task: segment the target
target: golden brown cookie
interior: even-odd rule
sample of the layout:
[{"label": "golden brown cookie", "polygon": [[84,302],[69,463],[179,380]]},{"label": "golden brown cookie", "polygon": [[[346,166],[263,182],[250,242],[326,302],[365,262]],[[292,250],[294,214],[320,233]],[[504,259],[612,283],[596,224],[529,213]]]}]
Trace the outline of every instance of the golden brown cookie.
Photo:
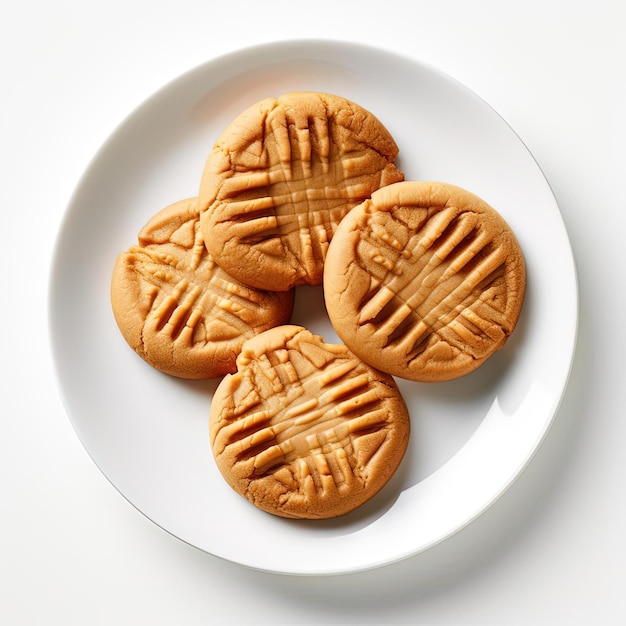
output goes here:
[{"label": "golden brown cookie", "polygon": [[461,188],[446,183],[406,181],[385,187],[350,212],[339,226],[328,252],[324,280],[324,293],[329,317],[338,335],[354,353],[374,366],[393,375],[417,381],[441,381],[455,378],[472,371],[503,345],[517,324],[525,292],[526,276],[522,252],[514,234],[499,213],[480,198]]},{"label": "golden brown cookie", "polygon": [[365,364],[341,344],[325,344],[322,338],[299,326],[288,325],[271,329],[246,342],[237,361],[237,373],[225,377],[216,390],[210,410],[210,435],[217,466],[232,488],[262,510],[284,517],[315,519],[335,517],[351,511],[369,499],[384,486],[397,469],[406,449],[409,436],[409,418],[407,409],[393,378]]},{"label": "golden brown cookie", "polygon": [[111,302],[116,321],[126,341],[148,363],[167,374],[194,379],[216,377],[235,370],[235,360],[244,341],[259,332],[290,320],[294,299],[293,292],[267,292],[244,286],[219,268],[206,250],[200,231],[196,197],[172,204],[155,215],[139,233],[138,243],[119,255],[114,268],[111,285]]},{"label": "golden brown cookie", "polygon": [[225,270],[243,283],[262,289],[286,290],[296,285],[321,285],[326,251],[337,225],[348,210],[370,196],[376,188],[404,179],[394,162],[399,150],[391,135],[375,116],[358,105],[338,96],[309,92],[292,92],[279,97],[264,99],[243,112],[226,128],[218,139],[205,164],[199,194],[201,221],[209,251]]}]

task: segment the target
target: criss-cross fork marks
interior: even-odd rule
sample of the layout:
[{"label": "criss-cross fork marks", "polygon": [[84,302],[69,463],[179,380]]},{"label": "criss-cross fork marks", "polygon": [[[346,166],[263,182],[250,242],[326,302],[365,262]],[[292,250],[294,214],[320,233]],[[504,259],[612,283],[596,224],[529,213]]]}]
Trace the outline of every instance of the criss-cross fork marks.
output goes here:
[{"label": "criss-cross fork marks", "polygon": [[[146,299],[144,306],[148,312],[145,323],[147,328],[166,336],[171,340],[190,345],[212,341],[228,341],[232,337],[250,334],[250,325],[245,321],[243,311],[256,309],[262,301],[262,294],[230,279],[221,271],[208,254],[198,233],[193,246],[184,250],[179,246],[177,255],[164,251],[164,246],[131,247],[127,254],[128,261],[141,278]],[[221,331],[216,335],[199,328],[209,319],[221,322]]]},{"label": "criss-cross fork marks", "polygon": [[[353,481],[355,472],[364,472],[368,463],[385,439],[388,415],[381,405],[380,396],[370,382],[370,376],[355,359],[330,359],[321,370],[314,366],[299,351],[297,357],[291,351],[281,350],[258,358],[253,368],[251,382],[257,389],[272,392],[271,401],[262,406],[249,403],[237,418],[222,428],[219,434],[222,449],[233,455],[238,463],[253,462],[250,480],[287,472],[291,479],[300,484],[306,475],[309,484],[314,484],[317,490],[322,491],[330,484],[334,486]],[[359,448],[359,438],[374,433],[381,433],[375,446]]]},{"label": "criss-cross fork marks", "polygon": [[[262,245],[265,255],[284,258],[286,249],[291,251],[307,275],[317,272],[326,255],[329,243],[340,221],[351,207],[369,196],[373,190],[380,186],[384,170],[390,161],[357,141],[339,141],[339,137],[350,133],[349,129],[338,128],[335,122],[322,115],[311,116],[304,120],[290,119],[281,107],[266,118],[262,149],[253,163],[246,152],[246,170],[239,172],[233,164],[233,174],[222,182],[218,201],[225,209],[218,221],[228,226],[228,235],[246,245]],[[237,155],[232,155],[234,163]]]},{"label": "criss-cross fork marks", "polygon": [[[479,215],[450,207],[426,216],[419,228],[411,229],[388,212],[378,214],[379,221],[368,228],[358,251],[361,265],[373,276],[371,289],[360,304],[359,325],[372,324],[380,334],[386,337],[386,345],[399,345],[410,360],[423,352],[432,338],[436,336],[455,346],[479,353],[486,337],[493,339],[502,332],[498,329],[503,312],[492,304],[504,293],[502,281],[505,269],[506,254],[502,247],[495,244],[491,235],[480,227]],[[399,231],[405,235],[402,242],[398,235]]]}]

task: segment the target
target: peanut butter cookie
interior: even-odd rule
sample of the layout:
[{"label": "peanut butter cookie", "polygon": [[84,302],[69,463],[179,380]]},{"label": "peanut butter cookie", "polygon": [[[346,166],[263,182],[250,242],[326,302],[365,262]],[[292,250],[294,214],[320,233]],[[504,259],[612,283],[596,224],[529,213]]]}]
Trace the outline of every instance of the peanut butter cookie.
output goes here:
[{"label": "peanut butter cookie", "polygon": [[339,222],[348,210],[370,196],[379,187],[402,180],[403,176],[394,163],[399,150],[391,135],[376,117],[355,103],[334,95],[310,92],[292,92],[279,97],[264,99],[241,113],[221,134],[206,161],[199,192],[199,207],[202,214],[201,222],[208,250],[227,272],[245,284],[268,290],[286,290],[299,285],[318,285],[322,283],[323,265],[329,243]]},{"label": "peanut butter cookie", "polygon": [[219,268],[206,250],[200,229],[196,197],[172,204],[155,215],[138,234],[138,243],[119,255],[115,264],[111,285],[111,302],[116,321],[126,341],[145,361],[161,371],[178,377],[195,379],[216,377],[234,371],[236,357],[245,340],[264,330],[289,321],[294,303],[293,291],[269,292],[244,286]]},{"label": "peanut butter cookie", "polygon": [[329,317],[338,335],[355,354],[372,365],[393,375],[417,381],[441,381],[455,378],[472,371],[504,345],[517,323],[525,294],[526,276],[522,252],[513,232],[497,211],[472,193],[453,185],[443,183],[405,181],[385,187],[350,212],[341,223],[329,248],[324,275],[324,293]]},{"label": "peanut butter cookie", "polygon": [[210,411],[210,437],[217,466],[232,488],[261,509],[282,517],[317,519],[335,517],[353,510],[368,500],[386,484],[399,465],[407,447],[410,429],[408,411],[393,378],[365,364],[341,344],[325,344],[322,338],[299,326],[288,325],[269,330],[246,342],[237,361],[237,373],[224,377],[214,395]]}]

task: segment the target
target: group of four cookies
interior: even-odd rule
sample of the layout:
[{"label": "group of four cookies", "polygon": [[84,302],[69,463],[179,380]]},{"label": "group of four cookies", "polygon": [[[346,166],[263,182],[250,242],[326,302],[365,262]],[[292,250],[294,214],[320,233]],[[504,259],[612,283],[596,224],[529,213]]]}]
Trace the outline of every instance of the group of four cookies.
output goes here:
[{"label": "group of four cookies", "polygon": [[[211,443],[217,464],[228,484],[263,510],[286,517],[325,518],[347,513],[371,498],[393,475],[405,453],[409,435],[409,415],[392,375],[419,381],[449,380],[472,371],[504,344],[517,323],[524,295],[525,275],[522,253],[511,229],[494,209],[471,193],[450,184],[406,181],[394,162],[399,149],[388,131],[374,115],[344,98],[323,93],[297,92],[259,101],[236,118],[218,138],[205,164],[198,196],[175,203],[155,215],[139,233],[138,243],[118,256],[112,277],[111,296],[114,316],[126,341],[148,363],[167,374],[188,378],[224,377],[213,398],[210,414]],[[343,344],[328,344],[304,328],[289,325],[297,286],[323,284],[327,312]]]}]

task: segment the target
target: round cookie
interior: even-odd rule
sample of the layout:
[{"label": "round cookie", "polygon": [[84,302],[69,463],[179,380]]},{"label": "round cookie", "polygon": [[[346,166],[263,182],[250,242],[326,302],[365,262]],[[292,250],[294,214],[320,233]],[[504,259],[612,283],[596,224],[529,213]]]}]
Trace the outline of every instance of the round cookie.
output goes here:
[{"label": "round cookie", "polygon": [[505,343],[518,322],[524,296],[526,277],[523,255],[514,233],[496,210],[467,190],[446,183],[405,181],[385,187],[350,212],[341,223],[329,248],[324,275],[324,293],[329,317],[338,335],[354,353],[377,368],[396,376],[416,381],[435,382],[456,378],[474,370]]},{"label": "round cookie", "polygon": [[262,289],[286,290],[299,285],[319,285],[322,281],[324,261],[328,245],[339,222],[348,210],[370,196],[375,189],[403,179],[403,175],[394,164],[399,149],[389,132],[375,116],[355,103],[334,95],[311,92],[292,92],[276,98],[266,98],[241,113],[221,134],[207,159],[202,175],[199,196],[202,228],[209,251],[225,270],[243,283]]},{"label": "round cookie", "polygon": [[119,255],[114,266],[111,284],[111,301],[115,319],[125,340],[146,362],[163,372],[178,377],[194,379],[217,377],[235,370],[235,360],[244,341],[262,331],[290,320],[294,302],[294,291],[268,292],[244,286],[219,268],[206,250],[200,231],[196,197],[174,203],[158,213],[143,227],[138,236],[138,243]]},{"label": "round cookie", "polygon": [[246,342],[237,360],[237,373],[225,377],[216,389],[210,409],[210,438],[217,466],[232,488],[262,510],[282,517],[316,519],[335,517],[349,512],[366,502],[384,486],[395,472],[406,452],[410,428],[408,410],[393,378],[367,365],[341,344],[325,344],[322,338],[299,326],[287,325],[269,330]]}]

